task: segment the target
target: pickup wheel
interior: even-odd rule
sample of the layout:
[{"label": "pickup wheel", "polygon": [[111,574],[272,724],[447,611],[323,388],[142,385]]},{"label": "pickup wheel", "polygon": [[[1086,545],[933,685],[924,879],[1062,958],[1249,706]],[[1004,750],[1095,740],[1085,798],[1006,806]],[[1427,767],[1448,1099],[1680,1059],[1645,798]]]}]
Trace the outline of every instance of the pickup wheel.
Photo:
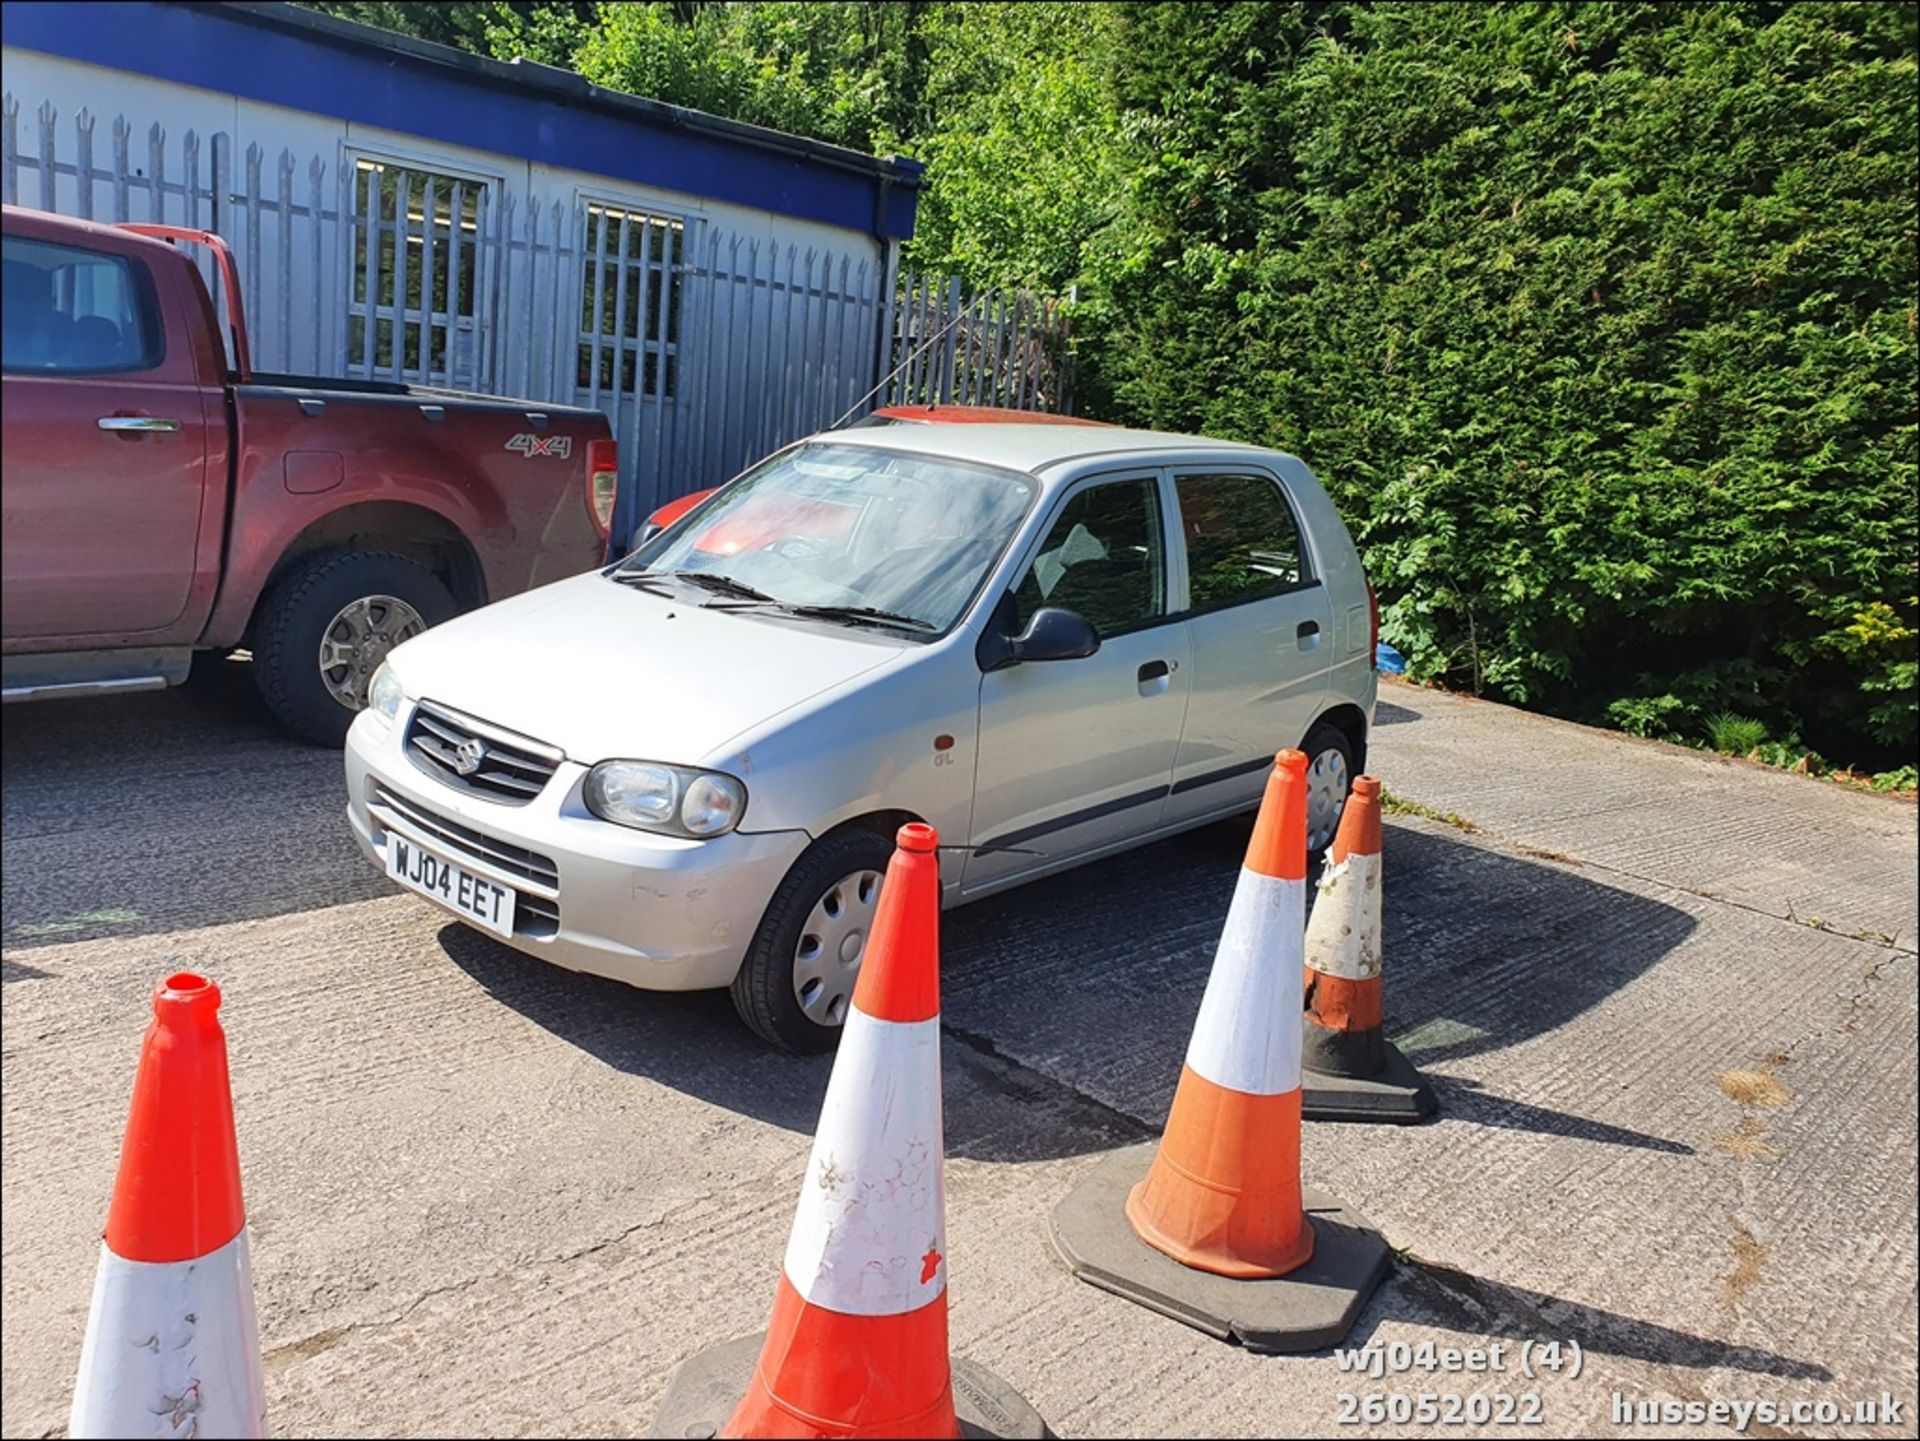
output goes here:
[{"label": "pickup wheel", "polygon": [[777,889],[729,991],[740,1019],[763,1040],[790,1052],[818,1052],[836,1047],[846,1017],[894,843],[889,837],[865,830],[845,830],[822,837],[802,854]]},{"label": "pickup wheel", "polygon": [[408,558],[392,553],[328,551],[301,558],[273,583],[263,598],[254,625],[253,663],[256,685],[269,710],[288,730],[315,745],[340,746],[355,714],[365,706],[369,680],[390,649],[424,629],[452,617],[457,607],[449,591],[432,573]]}]

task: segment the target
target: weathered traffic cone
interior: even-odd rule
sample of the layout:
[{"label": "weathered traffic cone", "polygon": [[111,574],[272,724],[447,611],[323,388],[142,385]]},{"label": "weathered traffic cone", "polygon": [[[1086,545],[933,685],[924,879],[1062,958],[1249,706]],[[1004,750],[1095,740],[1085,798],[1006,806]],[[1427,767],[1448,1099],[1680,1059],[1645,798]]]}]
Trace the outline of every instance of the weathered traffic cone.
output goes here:
[{"label": "weathered traffic cone", "polygon": [[899,830],[821,1113],[777,1288],[769,1330],[699,1353],[675,1374],[654,1424],[655,1437],[956,1437],[964,1421],[975,1435],[1042,1437],[1046,1428],[1024,1400],[985,1369],[949,1358],[938,988],[939,877],[936,832],[922,823]]},{"label": "weathered traffic cone", "polygon": [[1382,993],[1382,897],[1381,784],[1375,777],[1356,777],[1323,875],[1306,933],[1303,1114],[1306,1119],[1414,1123],[1432,1116],[1438,1107],[1431,1086],[1384,1036]]},{"label": "weathered traffic cone", "polygon": [[155,986],[152,1023],[145,1033],[68,1425],[71,1437],[265,1437],[264,1393],[224,1034],[218,1020],[219,988],[201,976],[180,972]]},{"label": "weathered traffic cone", "polygon": [[1314,1350],[1344,1336],[1387,1268],[1386,1243],[1357,1215],[1332,1196],[1301,1186],[1301,1027],[1306,857],[1306,755],[1289,749],[1277,756],[1206,988],[1165,1132],[1158,1144],[1120,1150],[1088,1172],[1054,1211],[1052,1229],[1057,1250],[1081,1279],[1206,1331],[1261,1351]]}]

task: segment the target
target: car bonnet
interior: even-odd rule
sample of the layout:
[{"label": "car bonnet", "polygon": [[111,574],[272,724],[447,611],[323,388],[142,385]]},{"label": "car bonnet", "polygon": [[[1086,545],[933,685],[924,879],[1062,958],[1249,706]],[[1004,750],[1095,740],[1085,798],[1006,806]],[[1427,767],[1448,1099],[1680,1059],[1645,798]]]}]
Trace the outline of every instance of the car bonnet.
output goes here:
[{"label": "car bonnet", "polygon": [[725,598],[690,593],[682,599],[653,595],[595,573],[564,581],[443,624],[396,649],[391,662],[409,700],[427,699],[552,746],[584,764],[617,757],[696,765],[745,731],[904,654],[909,646],[886,634],[772,620],[727,610]]}]

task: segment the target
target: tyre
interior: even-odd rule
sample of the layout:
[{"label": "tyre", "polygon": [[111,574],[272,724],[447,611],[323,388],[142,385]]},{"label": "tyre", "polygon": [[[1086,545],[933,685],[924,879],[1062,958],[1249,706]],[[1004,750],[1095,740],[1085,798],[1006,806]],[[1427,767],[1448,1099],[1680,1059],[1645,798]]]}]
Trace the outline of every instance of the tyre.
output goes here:
[{"label": "tyre", "polygon": [[446,587],[429,571],[412,560],[393,553],[326,551],[299,559],[268,588],[255,617],[252,648],[255,683],[268,709],[290,732],[315,745],[340,746],[355,714],[366,704],[367,686],[377,666],[395,645],[452,616],[458,608]]},{"label": "tyre", "polygon": [[890,838],[864,830],[842,830],[823,837],[802,854],[777,889],[729,992],[743,1022],[767,1043],[791,1052],[819,1052],[835,1047],[852,1003],[852,994],[894,843]]},{"label": "tyre", "polygon": [[1318,722],[1310,730],[1301,747],[1308,758],[1308,852],[1310,856],[1321,854],[1333,841],[1354,777],[1354,759],[1351,743],[1344,731],[1330,723]]}]

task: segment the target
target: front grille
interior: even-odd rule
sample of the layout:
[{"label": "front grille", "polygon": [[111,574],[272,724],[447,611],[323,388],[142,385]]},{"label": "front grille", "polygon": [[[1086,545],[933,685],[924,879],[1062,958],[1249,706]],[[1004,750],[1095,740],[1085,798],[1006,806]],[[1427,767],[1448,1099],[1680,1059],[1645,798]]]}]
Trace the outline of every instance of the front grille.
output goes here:
[{"label": "front grille", "polygon": [[[561,751],[424,700],[416,704],[405,738],[405,750],[414,765],[443,783],[489,801],[522,806],[537,796],[554,774],[562,757]],[[462,748],[478,762],[463,770]]]},{"label": "front grille", "polygon": [[482,862],[543,889],[551,897],[557,896],[559,881],[558,867],[551,857],[491,836],[436,813],[401,796],[381,785],[375,788],[372,804],[377,809],[385,809],[459,857]]},{"label": "front grille", "polygon": [[514,933],[534,939],[550,938],[559,932],[558,868],[550,857],[488,835],[410,801],[383,786],[375,786],[371,804],[376,817],[391,828],[393,819],[403,821],[455,856],[469,861],[480,861],[519,878],[540,891],[516,887]]}]

